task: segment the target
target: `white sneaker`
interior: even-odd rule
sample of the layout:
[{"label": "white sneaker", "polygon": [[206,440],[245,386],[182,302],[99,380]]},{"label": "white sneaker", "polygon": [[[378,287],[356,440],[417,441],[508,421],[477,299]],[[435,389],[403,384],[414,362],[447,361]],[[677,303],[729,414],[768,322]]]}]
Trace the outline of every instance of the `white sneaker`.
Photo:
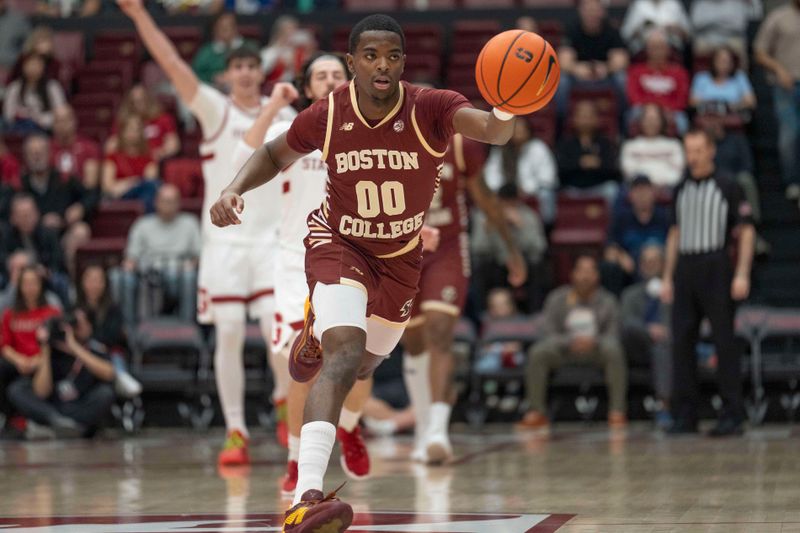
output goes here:
[{"label": "white sneaker", "polygon": [[56,433],[51,427],[39,424],[29,419],[26,424],[25,437],[28,440],[51,440],[56,438]]},{"label": "white sneaker", "polygon": [[382,420],[365,416],[362,419],[362,420],[370,434],[381,437],[391,436],[397,431],[397,425],[393,420],[389,419]]},{"label": "white sneaker", "polygon": [[426,446],[421,443],[415,443],[414,447],[410,456],[411,461],[418,463],[427,463],[428,459],[427,455]]},{"label": "white sneaker", "polygon": [[123,371],[121,372],[117,371],[115,378],[115,390],[118,395],[130,399],[139,396],[142,391],[142,385],[130,373]]},{"label": "white sneaker", "polygon": [[452,444],[450,443],[448,434],[445,432],[443,433],[437,433],[428,436],[426,450],[427,460],[427,464],[435,464],[440,465],[445,464],[452,460],[453,456]]}]

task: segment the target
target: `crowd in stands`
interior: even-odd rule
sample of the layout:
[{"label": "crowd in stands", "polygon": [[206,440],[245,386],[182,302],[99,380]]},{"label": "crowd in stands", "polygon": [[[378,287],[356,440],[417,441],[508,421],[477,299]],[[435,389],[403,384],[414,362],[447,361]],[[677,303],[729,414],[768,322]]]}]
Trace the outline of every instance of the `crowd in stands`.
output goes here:
[{"label": "crowd in stands", "polygon": [[[469,315],[478,323],[486,317],[542,312],[546,335],[529,353],[527,391],[531,412],[524,420],[527,425],[540,426],[549,369],[561,364],[570,351],[583,354],[607,371],[612,425],[624,423],[626,392],[626,355],[644,343],[652,357],[656,395],[666,402],[669,388],[668,313],[656,303],[672,192],[686,174],[682,135],[695,126],[710,130],[717,142],[716,167],[737,178],[759,220],[758,178],[746,129],[758,104],[747,72],[757,65],[765,68],[773,87],[781,168],[788,199],[800,200],[800,1],[793,0],[765,14],[754,0],[691,0],[688,10],[680,0],[632,0],[623,18],[612,21],[602,0],[578,0],[574,20],[560,20],[557,47],[562,79],[552,106],[540,114],[518,120],[514,136],[506,146],[487,148],[484,176],[489,188],[497,193],[533,275],[526,286],[512,291],[506,282],[505,247],[483,215],[476,212],[470,221],[474,276]],[[130,377],[125,370],[125,331],[144,316],[168,312],[192,321],[200,237],[196,201],[203,187],[166,174],[167,164],[178,159],[198,159],[196,127],[157,74],[154,81],[136,76],[118,90],[105,124],[94,123],[96,102],[80,88],[79,75],[67,76],[55,50],[55,33],[44,24],[32,29],[29,16],[0,0],[0,83],[3,109],[0,148],[0,311],[2,317],[0,405],[5,416],[15,412],[10,402],[34,421],[88,436],[96,425],[96,418],[80,418],[47,384],[63,374],[63,353],[84,362],[77,395],[92,414],[108,407],[110,390],[101,384]],[[224,90],[226,54],[241,46],[260,47],[267,84],[294,79],[303,60],[319,46],[314,32],[287,15],[276,20],[267,42],[261,43],[237,25],[236,15],[272,10],[273,0],[209,0],[150,3],[165,14],[189,13],[213,16],[207,41],[198,45],[189,59],[200,80]],[[127,234],[127,244],[116,265],[78,265],[79,250],[94,238],[98,210],[117,201],[136,201],[141,215]],[[89,17],[117,10],[114,2],[34,2],[37,17]],[[53,349],[37,334],[52,316],[64,316],[68,338]],[[577,218],[594,230],[573,241],[559,239]],[[748,53],[747,26],[762,17],[751,57]],[[545,21],[523,16],[517,26],[536,31]],[[306,11],[325,2],[297,0],[297,9]],[[35,376],[32,386],[10,386],[20,376]],[[157,286],[159,301],[142,294]],[[592,342],[569,344],[571,337],[592,338]],[[121,387],[130,393],[138,384],[127,380]],[[576,301],[587,302],[578,313],[570,312]],[[39,376],[50,363],[52,380]],[[538,126],[547,115],[547,137]],[[49,407],[34,401],[50,397]]]}]

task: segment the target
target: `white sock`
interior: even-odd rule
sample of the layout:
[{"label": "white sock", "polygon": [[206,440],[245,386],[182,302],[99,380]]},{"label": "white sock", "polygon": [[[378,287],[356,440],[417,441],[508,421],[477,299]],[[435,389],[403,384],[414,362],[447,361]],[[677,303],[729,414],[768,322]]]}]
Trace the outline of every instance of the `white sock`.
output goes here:
[{"label": "white sock", "polygon": [[336,428],[333,424],[323,421],[315,421],[304,424],[301,430],[300,446],[298,464],[298,480],[294,497],[293,505],[299,503],[303,494],[307,491],[313,489],[323,491],[323,479],[328,465],[335,440]]},{"label": "white sock", "polygon": [[245,420],[244,403],[245,388],[244,380],[243,352],[245,329],[245,323],[237,321],[225,321],[215,323],[216,333],[216,345],[214,357],[215,374],[217,390],[225,421],[227,431],[239,430],[246,436],[248,436]]},{"label": "white sock", "polygon": [[430,419],[429,426],[431,433],[435,434],[440,433],[447,433],[452,408],[448,403],[442,402],[436,402],[432,404],[430,411]]},{"label": "white sock", "polygon": [[301,438],[290,434],[288,438],[288,461],[298,461],[299,457],[300,443]]},{"label": "white sock", "polygon": [[[288,393],[290,378],[287,359],[279,352],[273,353],[273,351],[268,349],[268,361],[273,377],[272,401],[284,400]],[[271,314],[269,317],[262,317],[259,321],[260,329],[266,346],[271,346],[272,332]]]},{"label": "white sock", "polygon": [[431,404],[431,390],[429,372],[430,355],[426,352],[417,356],[412,356],[407,352],[403,353],[403,374],[405,386],[411,402],[415,417],[415,436],[418,444],[427,429]]},{"label": "white sock", "polygon": [[353,431],[357,426],[359,422],[361,416],[361,412],[355,412],[351,411],[344,407],[342,407],[338,424],[339,426],[349,433]]}]

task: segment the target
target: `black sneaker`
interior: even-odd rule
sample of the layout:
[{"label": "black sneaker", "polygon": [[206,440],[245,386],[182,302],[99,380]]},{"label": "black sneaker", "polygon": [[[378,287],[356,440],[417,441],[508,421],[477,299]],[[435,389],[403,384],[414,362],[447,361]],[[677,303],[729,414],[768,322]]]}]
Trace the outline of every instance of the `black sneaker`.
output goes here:
[{"label": "black sneaker", "polygon": [[708,434],[709,437],[717,437],[740,436],[744,434],[743,422],[739,417],[723,416],[718,421],[716,425]]},{"label": "black sneaker", "polygon": [[669,435],[682,435],[697,434],[699,431],[697,421],[683,418],[677,418],[672,425],[666,432]]}]

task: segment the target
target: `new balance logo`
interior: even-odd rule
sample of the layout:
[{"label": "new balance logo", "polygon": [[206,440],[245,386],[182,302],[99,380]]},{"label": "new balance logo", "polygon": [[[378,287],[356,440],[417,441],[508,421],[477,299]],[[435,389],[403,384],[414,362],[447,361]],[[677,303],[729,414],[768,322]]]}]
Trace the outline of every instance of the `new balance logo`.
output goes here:
[{"label": "new balance logo", "polygon": [[340,126],[339,131],[352,131],[354,124],[355,123],[349,122],[348,123],[344,123]]}]

